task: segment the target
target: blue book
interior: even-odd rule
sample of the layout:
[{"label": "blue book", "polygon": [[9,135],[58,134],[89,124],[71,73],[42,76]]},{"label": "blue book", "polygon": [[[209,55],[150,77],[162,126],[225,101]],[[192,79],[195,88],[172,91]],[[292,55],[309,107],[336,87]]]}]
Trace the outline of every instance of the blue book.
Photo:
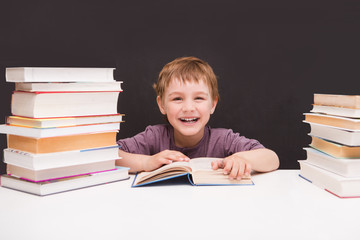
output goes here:
[{"label": "blue book", "polygon": [[132,187],[138,187],[161,182],[171,182],[175,179],[180,178],[184,178],[188,180],[192,185],[197,186],[225,185],[254,185],[254,184],[250,177],[244,177],[240,180],[233,180],[229,179],[228,175],[223,175],[223,169],[213,170],[211,167],[211,162],[217,159],[215,158],[195,158],[187,162],[175,162],[161,167],[153,171],[149,172],[142,172],[137,174],[132,184]]}]

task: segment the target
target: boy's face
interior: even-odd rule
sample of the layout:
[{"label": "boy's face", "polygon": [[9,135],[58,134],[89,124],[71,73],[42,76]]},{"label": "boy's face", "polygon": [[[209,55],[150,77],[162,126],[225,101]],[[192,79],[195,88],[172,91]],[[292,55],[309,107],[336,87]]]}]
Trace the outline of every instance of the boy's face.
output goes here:
[{"label": "boy's face", "polygon": [[[167,115],[168,122],[174,127],[174,133],[175,143],[181,147],[188,147],[199,142],[203,136],[204,132],[204,126],[208,123],[210,116],[214,111],[217,103],[217,99],[215,100],[211,99],[209,88],[205,81],[200,81],[197,83],[194,81],[187,81],[184,83],[177,79],[173,79],[165,91],[163,98],[158,97],[157,100],[161,113]],[[180,146],[185,144],[183,143],[189,143],[190,146]]]}]

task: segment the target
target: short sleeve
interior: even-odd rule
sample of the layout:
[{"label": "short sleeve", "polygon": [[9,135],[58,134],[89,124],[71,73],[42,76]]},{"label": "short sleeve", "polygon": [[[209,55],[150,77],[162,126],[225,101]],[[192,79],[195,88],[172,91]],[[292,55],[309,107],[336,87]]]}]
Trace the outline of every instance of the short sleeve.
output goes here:
[{"label": "short sleeve", "polygon": [[148,155],[152,155],[157,153],[164,149],[168,148],[168,140],[169,136],[168,129],[165,125],[155,125],[153,126],[149,126],[142,132],[130,138],[122,139],[116,142],[119,146],[119,149],[129,153],[141,154]]},{"label": "short sleeve", "polygon": [[227,155],[231,155],[237,152],[253,150],[263,148],[265,148],[260,142],[254,139],[250,139],[240,135],[239,133],[235,133],[230,129],[226,132],[224,140],[225,144],[224,143],[226,154]]},{"label": "short sleeve", "polygon": [[119,145],[119,149],[120,149],[126,152],[138,154],[152,155],[156,150],[155,149],[157,146],[157,141],[159,138],[159,131],[156,127],[152,126],[148,126],[144,131],[134,136],[134,137],[118,140],[117,143]]}]

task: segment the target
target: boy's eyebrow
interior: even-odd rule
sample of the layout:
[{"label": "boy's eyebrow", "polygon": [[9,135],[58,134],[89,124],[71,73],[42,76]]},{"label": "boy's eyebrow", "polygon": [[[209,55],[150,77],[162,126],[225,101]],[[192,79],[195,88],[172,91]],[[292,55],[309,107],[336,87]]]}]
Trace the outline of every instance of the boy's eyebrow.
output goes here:
[{"label": "boy's eyebrow", "polygon": [[181,92],[177,92],[175,91],[170,93],[169,92],[168,96],[179,94],[183,94]]},{"label": "boy's eyebrow", "polygon": [[[192,93],[196,94],[208,94],[208,92],[206,91],[205,91],[200,90]],[[182,91],[174,91],[172,92],[171,92],[167,95],[178,94],[184,94],[184,92]]]},{"label": "boy's eyebrow", "polygon": [[[181,92],[175,91],[170,93],[169,92],[168,96],[177,95],[182,95],[185,93]],[[193,93],[195,95],[203,94],[204,95],[208,95],[210,94],[204,91],[198,91]]]}]

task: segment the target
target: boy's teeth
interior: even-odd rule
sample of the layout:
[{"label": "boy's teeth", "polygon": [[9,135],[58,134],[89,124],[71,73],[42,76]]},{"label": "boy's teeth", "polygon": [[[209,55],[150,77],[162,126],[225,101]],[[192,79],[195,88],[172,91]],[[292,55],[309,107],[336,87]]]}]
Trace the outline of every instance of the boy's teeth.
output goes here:
[{"label": "boy's teeth", "polygon": [[196,118],[181,118],[181,121],[192,122],[192,121],[196,121],[198,119]]}]

